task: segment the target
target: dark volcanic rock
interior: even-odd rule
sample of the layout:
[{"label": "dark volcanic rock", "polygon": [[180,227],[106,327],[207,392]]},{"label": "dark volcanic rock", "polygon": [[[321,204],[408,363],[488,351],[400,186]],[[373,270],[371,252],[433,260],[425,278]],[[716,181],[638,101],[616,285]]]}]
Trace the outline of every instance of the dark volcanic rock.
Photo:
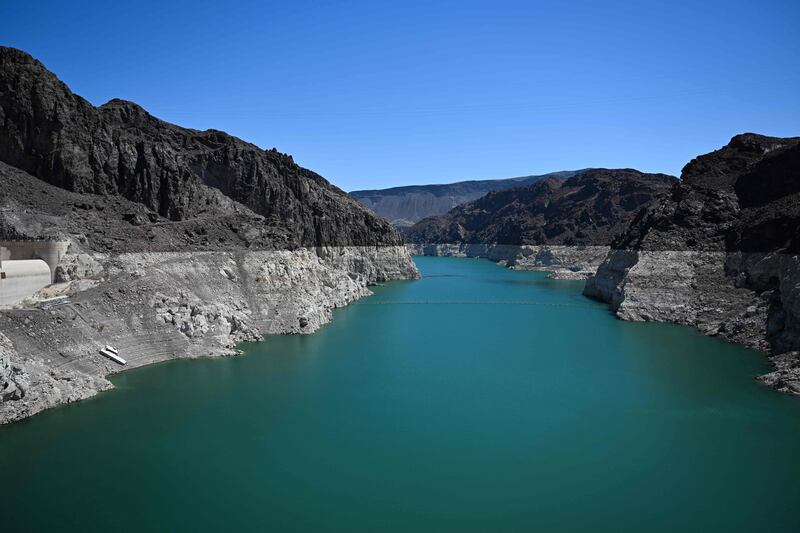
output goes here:
[{"label": "dark volcanic rock", "polygon": [[636,221],[628,231],[613,243],[614,248],[622,249],[769,252],[780,251],[797,252],[800,229],[800,138],[775,138],[743,133],[733,138],[730,143],[721,149],[693,160],[683,168],[681,179],[664,199]]},{"label": "dark volcanic rock", "polygon": [[566,179],[576,174],[578,171],[562,171],[541,175],[536,175],[505,179],[464,181],[446,184],[404,186],[378,190],[366,190],[354,191],[349,193],[361,203],[399,227],[409,227],[418,221],[426,217],[444,214],[456,206],[479,198],[490,192],[529,185],[546,178]]},{"label": "dark volcanic rock", "polygon": [[[175,126],[153,117],[136,104],[115,99],[98,108],[73,93],[38,61],[17,49],[0,47],[0,160],[58,187],[78,193],[122,197],[169,221],[184,221],[242,213],[261,216],[264,224],[272,227],[270,245],[276,248],[328,245],[393,245],[401,243],[401,239],[388,223],[374,215],[320,176],[295,164],[291,157],[273,150],[267,151],[219,131],[198,131]],[[144,224],[145,219],[134,215],[133,222]]]},{"label": "dark volcanic rock", "polygon": [[657,197],[668,191],[677,180],[673,177],[661,174],[647,174],[629,169],[589,169],[566,180],[546,179],[529,186],[493,192],[475,201],[456,207],[445,215],[424,219],[408,230],[406,236],[410,243],[467,243],[525,245],[608,245],[617,234],[622,232],[636,215]]},{"label": "dark volcanic rock", "polygon": [[286,231],[264,223],[264,219],[240,204],[228,214],[190,218],[182,221],[171,221],[160,216],[143,205],[115,195],[80,194],[56,187],[0,161],[0,240],[35,239],[70,239],[86,251],[104,253],[231,250],[251,248],[258,249],[274,248],[276,242],[285,242]]}]

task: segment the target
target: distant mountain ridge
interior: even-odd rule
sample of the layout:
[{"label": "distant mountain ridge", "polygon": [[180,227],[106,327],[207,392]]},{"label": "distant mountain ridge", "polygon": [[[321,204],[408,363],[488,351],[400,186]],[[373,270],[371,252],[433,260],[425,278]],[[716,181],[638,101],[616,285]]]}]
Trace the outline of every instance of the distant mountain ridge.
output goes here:
[{"label": "distant mountain ridge", "polygon": [[561,180],[570,178],[580,171],[560,171],[541,175],[534,175],[503,179],[473,180],[442,184],[399,186],[385,189],[352,191],[350,195],[377,214],[385,218],[397,227],[409,227],[423,218],[442,214],[459,205],[479,198],[490,192],[530,185],[547,177]]},{"label": "distant mountain ridge", "polygon": [[566,180],[551,178],[540,180],[531,185],[491,192],[477,200],[460,205],[445,214],[424,219],[406,231],[407,242],[417,244],[444,244],[448,243],[526,245],[608,246],[614,237],[625,229],[641,209],[669,190],[678,180],[673,176],[643,173],[632,169],[591,169],[579,172]]}]

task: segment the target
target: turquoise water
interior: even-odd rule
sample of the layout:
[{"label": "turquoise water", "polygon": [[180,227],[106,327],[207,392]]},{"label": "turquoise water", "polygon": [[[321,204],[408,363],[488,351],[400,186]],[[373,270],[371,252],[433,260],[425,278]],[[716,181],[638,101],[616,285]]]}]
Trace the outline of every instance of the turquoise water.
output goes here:
[{"label": "turquoise water", "polygon": [[171,362],[131,371],[114,378],[117,389],[89,401],[46,412],[22,423],[0,428],[0,531],[483,531],[666,531],[800,531],[800,400],[760,387],[752,377],[768,369],[761,355],[678,326],[617,321],[605,306],[581,297],[582,282],[549,281],[542,273],[509,271],[482,259],[416,258],[425,279],[377,287],[375,295],[336,312],[334,321],[312,336],[274,336],[246,347],[246,357]]}]

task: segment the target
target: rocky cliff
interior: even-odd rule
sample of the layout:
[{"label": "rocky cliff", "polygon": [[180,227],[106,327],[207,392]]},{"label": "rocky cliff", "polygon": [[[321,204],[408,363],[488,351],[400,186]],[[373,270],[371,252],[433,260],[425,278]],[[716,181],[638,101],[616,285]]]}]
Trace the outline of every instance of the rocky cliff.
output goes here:
[{"label": "rocky cliff", "polygon": [[633,320],[667,321],[696,326],[703,332],[780,355],[779,374],[767,378],[778,388],[800,391],[797,351],[800,345],[800,138],[774,138],[751,134],[735,136],[724,148],[695,159],[684,167],[681,180],[658,202],[634,219],[629,229],[612,243],[612,249],[594,277],[587,282],[585,294],[609,302],[621,318]]},{"label": "rocky cliff", "polygon": [[153,215],[172,221],[233,215],[243,207],[264,218],[271,231],[269,243],[274,250],[304,246],[397,245],[402,241],[386,221],[375,216],[314,172],[297,166],[290,156],[258,147],[216,130],[197,131],[169,124],[152,116],[133,102],[112,100],[98,108],[71,92],[67,86],[30,55],[12,48],[0,47],[0,160],[63,189],[79,193],[119,196],[143,206]]},{"label": "rocky cliff", "polygon": [[546,178],[566,179],[574,175],[577,171],[561,171],[542,175],[536,175],[505,179],[464,181],[446,184],[404,186],[378,190],[363,190],[350,192],[351,196],[380,216],[384,217],[397,227],[409,227],[425,217],[445,214],[451,209],[459,205],[479,198],[490,192],[529,185]]},{"label": "rocky cliff", "polygon": [[[316,174],[294,164],[290,156],[264,150],[218,131],[195,131],[164,123],[132,103],[115,100],[97,108],[73,93],[37,61],[19,50],[0,48],[0,240],[59,240],[66,250],[55,269],[55,282],[13,309],[0,310],[0,423],[18,420],[53,406],[86,398],[110,387],[107,374],[172,358],[233,354],[237,342],[260,339],[263,333],[309,333],[331,319],[333,310],[369,293],[368,284],[419,276],[395,229]],[[128,364],[124,367],[99,354],[106,344],[116,347]]]},{"label": "rocky cliff", "polygon": [[493,192],[475,201],[458,206],[444,215],[424,219],[405,232],[416,253],[451,255],[455,249],[460,254],[496,259],[502,256],[509,265],[520,268],[557,270],[556,275],[563,277],[585,276],[594,272],[615,236],[621,233],[641,210],[667,191],[677,180],[673,177],[661,174],[647,174],[629,169],[593,169],[580,172],[567,180],[546,179],[529,186]]}]

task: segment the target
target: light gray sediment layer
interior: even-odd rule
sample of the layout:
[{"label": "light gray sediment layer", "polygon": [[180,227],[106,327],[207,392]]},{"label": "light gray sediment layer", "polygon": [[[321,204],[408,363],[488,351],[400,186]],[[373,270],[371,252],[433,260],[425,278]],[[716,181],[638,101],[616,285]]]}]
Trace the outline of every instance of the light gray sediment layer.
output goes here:
[{"label": "light gray sediment layer", "polygon": [[627,320],[669,322],[694,326],[704,333],[770,353],[776,371],[759,379],[778,389],[788,392],[800,392],[800,265],[800,256],[791,254],[762,253],[678,251],[612,250],[595,275],[588,280],[583,294],[609,303],[620,318]]},{"label": "light gray sediment layer", "polygon": [[[105,376],[127,369],[171,359],[235,354],[237,342],[259,340],[263,334],[313,332],[332,318],[332,310],[369,294],[368,284],[387,280],[415,278],[419,275],[404,246],[379,247],[335,247],[277,251],[141,253],[112,256],[67,255],[60,265],[77,279],[48,289],[47,296],[59,291],[70,294],[67,304],[0,311],[0,423],[15,421],[51,407],[87,398],[112,386]],[[128,364],[124,367],[102,356],[98,351],[106,345],[113,345]]]},{"label": "light gray sediment layer", "polygon": [[415,255],[486,258],[514,269],[552,272],[549,276],[558,279],[584,279],[595,273],[599,265],[605,258],[611,247],[606,246],[525,245],[485,244],[474,244],[455,243],[451,244],[406,244],[410,252]]}]

